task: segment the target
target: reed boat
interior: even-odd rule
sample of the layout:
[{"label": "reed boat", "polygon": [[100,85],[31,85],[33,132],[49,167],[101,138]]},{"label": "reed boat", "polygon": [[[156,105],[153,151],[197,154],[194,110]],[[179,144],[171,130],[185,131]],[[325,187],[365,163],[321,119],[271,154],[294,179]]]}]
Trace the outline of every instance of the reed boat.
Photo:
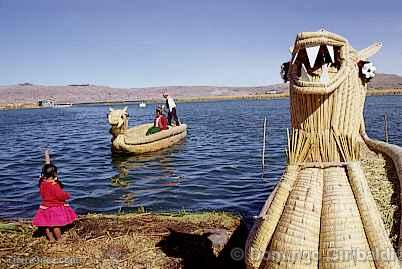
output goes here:
[{"label": "reed boat", "polygon": [[123,109],[121,110],[109,108],[108,120],[111,127],[110,132],[112,135],[112,152],[119,153],[132,154],[134,155],[157,151],[171,146],[177,143],[187,136],[187,124],[182,124],[179,126],[169,126],[168,130],[163,130],[154,134],[146,136],[146,131],[154,125],[152,123],[142,124],[128,129],[128,115],[127,106]]},{"label": "reed boat", "polygon": [[245,262],[248,269],[288,268],[329,269],[354,268],[400,268],[400,262],[396,253],[401,253],[401,237],[398,248],[394,248],[385,230],[384,224],[369,187],[360,160],[360,146],[365,144],[374,150],[388,155],[394,162],[401,181],[402,173],[402,148],[370,139],[365,132],[363,111],[368,82],[374,75],[375,68],[367,59],[376,53],[381,47],[381,43],[376,43],[363,50],[357,51],[343,37],[325,30],[314,32],[302,32],[297,35],[290,61],[282,65],[281,75],[284,80],[290,82],[290,98],[291,130],[288,130],[287,165],[284,174],[262,208],[249,234],[245,249]]}]

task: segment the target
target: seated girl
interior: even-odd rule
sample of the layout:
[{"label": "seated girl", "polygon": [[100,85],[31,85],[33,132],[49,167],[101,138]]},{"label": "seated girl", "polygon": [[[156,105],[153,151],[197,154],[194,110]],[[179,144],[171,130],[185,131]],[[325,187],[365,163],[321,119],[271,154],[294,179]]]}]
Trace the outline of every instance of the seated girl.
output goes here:
[{"label": "seated girl", "polygon": [[163,115],[162,110],[160,107],[157,107],[155,112],[154,125],[150,128],[148,130],[146,134],[147,136],[158,132],[162,130],[167,130],[168,128],[168,123],[167,118]]}]

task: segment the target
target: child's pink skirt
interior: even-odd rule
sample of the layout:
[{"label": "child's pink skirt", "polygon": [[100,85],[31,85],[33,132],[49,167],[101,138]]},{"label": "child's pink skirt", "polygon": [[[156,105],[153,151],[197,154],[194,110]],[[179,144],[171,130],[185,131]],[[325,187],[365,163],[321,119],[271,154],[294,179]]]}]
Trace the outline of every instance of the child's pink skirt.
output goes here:
[{"label": "child's pink skirt", "polygon": [[76,213],[74,211],[70,206],[66,205],[56,206],[50,207],[40,206],[33,219],[32,222],[33,225],[39,227],[51,227],[64,226],[72,223],[77,217]]}]

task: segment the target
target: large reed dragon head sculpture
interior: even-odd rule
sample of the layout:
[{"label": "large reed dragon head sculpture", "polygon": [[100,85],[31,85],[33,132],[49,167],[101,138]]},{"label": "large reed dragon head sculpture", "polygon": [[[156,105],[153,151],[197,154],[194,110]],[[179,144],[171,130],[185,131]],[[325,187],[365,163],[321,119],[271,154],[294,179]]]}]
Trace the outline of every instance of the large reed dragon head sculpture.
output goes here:
[{"label": "large reed dragon head sculpture", "polygon": [[[363,120],[363,111],[368,81],[374,77],[375,67],[366,60],[381,48],[381,43],[376,43],[365,49],[358,51],[353,48],[345,38],[325,30],[320,30],[316,32],[302,32],[297,35],[294,47],[290,49],[292,55],[290,61],[282,65],[281,75],[284,80],[290,82],[290,103],[291,121],[293,132],[298,132],[297,137],[302,135],[310,139],[310,144],[320,144],[305,151],[308,156],[312,150],[318,150],[320,158],[310,157],[309,161],[337,161],[345,158],[336,153],[339,143],[336,142],[338,138],[349,140],[353,143],[359,138],[359,133]],[[322,154],[327,155],[321,159]],[[304,155],[299,160],[305,159]],[[292,143],[298,143],[295,139]]]},{"label": "large reed dragon head sculpture", "polygon": [[370,57],[374,55],[381,47],[381,43],[376,43],[365,49],[358,51],[351,47],[348,41],[339,35],[324,30],[320,30],[316,32],[302,32],[297,35],[294,47],[291,49],[292,57],[291,61],[288,66],[287,78],[290,82],[293,89],[298,92],[304,94],[327,94],[336,90],[348,77],[352,73],[361,77],[361,84],[365,85],[367,81],[374,76],[375,68],[366,61]]}]

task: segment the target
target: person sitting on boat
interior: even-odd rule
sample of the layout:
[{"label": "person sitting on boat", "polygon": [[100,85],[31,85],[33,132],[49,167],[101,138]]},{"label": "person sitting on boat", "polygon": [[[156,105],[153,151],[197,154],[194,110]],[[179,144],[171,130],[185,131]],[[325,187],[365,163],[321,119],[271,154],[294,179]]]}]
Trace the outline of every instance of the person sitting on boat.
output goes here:
[{"label": "person sitting on boat", "polygon": [[172,118],[174,119],[176,127],[177,126],[181,125],[180,124],[177,114],[175,101],[174,100],[171,96],[170,97],[166,91],[165,93],[164,91],[163,96],[166,100],[166,102],[165,106],[168,110],[168,124],[171,125],[172,125]]},{"label": "person sitting on boat", "polygon": [[150,135],[159,132],[159,131],[168,129],[168,121],[162,112],[162,108],[161,107],[157,107],[155,112],[154,125],[148,129],[146,135]]}]

